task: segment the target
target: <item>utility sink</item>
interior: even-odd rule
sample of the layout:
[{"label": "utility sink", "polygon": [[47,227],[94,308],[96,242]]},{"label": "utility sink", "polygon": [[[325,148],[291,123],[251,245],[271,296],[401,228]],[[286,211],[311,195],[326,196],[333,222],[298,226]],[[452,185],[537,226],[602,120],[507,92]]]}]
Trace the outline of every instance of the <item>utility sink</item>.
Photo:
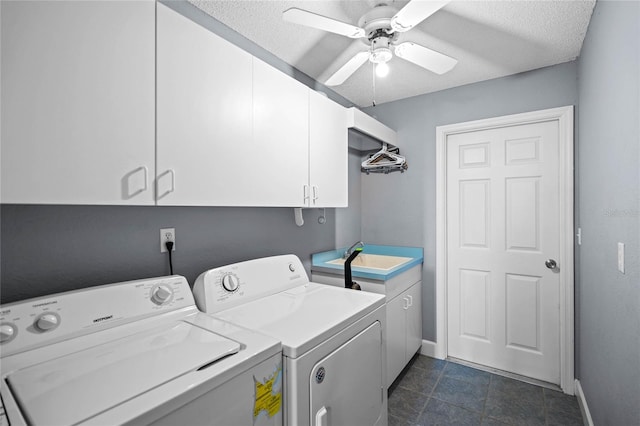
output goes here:
[{"label": "utility sink", "polygon": [[[414,259],[410,257],[406,257],[383,255],[361,253],[351,263],[352,267],[361,267],[380,270],[384,271],[388,271],[396,267],[404,264]],[[327,264],[343,265],[346,259],[340,258],[326,262]]]}]

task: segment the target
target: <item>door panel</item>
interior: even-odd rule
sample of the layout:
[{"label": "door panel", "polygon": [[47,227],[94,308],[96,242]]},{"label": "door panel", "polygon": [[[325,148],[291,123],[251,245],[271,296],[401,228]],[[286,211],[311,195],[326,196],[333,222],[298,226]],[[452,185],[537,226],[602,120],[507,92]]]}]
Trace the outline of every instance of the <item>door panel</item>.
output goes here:
[{"label": "door panel", "polygon": [[489,242],[489,229],[490,213],[488,209],[489,205],[490,182],[487,180],[465,180],[459,182],[460,188],[460,247],[469,247],[488,248]]},{"label": "door panel", "polygon": [[489,314],[491,310],[491,306],[489,302],[490,288],[490,273],[487,271],[480,271],[474,270],[460,269],[460,315],[461,335],[489,341]]},{"label": "door panel", "polygon": [[560,249],[559,232],[559,170],[558,121],[548,121],[539,123],[520,125],[449,135],[447,141],[447,242],[448,354],[453,357],[554,383],[560,382],[559,313],[560,282],[557,270],[546,269],[544,262],[547,258],[558,258]]}]

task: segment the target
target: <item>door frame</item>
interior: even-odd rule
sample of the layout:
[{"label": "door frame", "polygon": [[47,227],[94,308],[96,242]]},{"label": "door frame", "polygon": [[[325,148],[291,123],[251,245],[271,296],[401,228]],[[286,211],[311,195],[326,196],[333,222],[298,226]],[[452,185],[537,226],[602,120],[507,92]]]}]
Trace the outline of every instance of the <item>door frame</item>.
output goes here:
[{"label": "door frame", "polygon": [[528,124],[557,120],[559,124],[559,164],[560,248],[559,265],[567,265],[560,268],[560,386],[565,393],[573,395],[575,386],[574,364],[574,178],[574,106],[556,108],[472,121],[436,127],[436,316],[437,322],[436,333],[435,358],[444,359],[448,356],[447,335],[447,296],[446,291],[448,254],[447,253],[447,225],[446,196],[447,182],[446,177],[447,151],[446,143],[449,135],[515,125]]}]

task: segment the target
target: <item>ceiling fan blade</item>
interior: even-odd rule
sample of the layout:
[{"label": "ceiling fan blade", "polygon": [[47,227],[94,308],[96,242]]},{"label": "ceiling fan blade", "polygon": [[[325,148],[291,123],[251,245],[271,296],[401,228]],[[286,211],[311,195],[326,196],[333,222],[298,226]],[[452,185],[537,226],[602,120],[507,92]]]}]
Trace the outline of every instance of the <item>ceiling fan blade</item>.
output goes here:
[{"label": "ceiling fan blade", "polygon": [[359,68],[367,61],[369,57],[369,52],[367,51],[357,53],[355,56],[354,56],[332,75],[328,78],[324,84],[327,86],[337,86],[342,84],[347,79]]},{"label": "ceiling fan blade", "polygon": [[326,31],[353,38],[365,37],[365,33],[364,29],[355,26],[304,10],[296,8],[291,8],[283,12],[283,19],[290,22]]},{"label": "ceiling fan blade", "polygon": [[437,74],[443,74],[451,70],[456,65],[458,61],[451,57],[412,42],[405,42],[395,46],[395,54],[399,57],[420,66]]},{"label": "ceiling fan blade", "polygon": [[397,32],[404,32],[409,30],[442,8],[450,2],[450,0],[441,1],[431,0],[412,0],[394,16],[391,19],[390,24],[393,30]]}]

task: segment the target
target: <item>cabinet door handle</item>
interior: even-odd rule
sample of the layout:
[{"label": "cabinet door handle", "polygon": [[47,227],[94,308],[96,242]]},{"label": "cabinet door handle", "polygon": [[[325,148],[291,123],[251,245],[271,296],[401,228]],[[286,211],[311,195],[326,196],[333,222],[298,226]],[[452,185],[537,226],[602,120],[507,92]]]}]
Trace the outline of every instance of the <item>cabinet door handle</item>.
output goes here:
[{"label": "cabinet door handle", "polygon": [[303,188],[303,204],[305,204],[306,205],[309,199],[309,189],[308,185],[304,185]]},{"label": "cabinet door handle", "polygon": [[403,299],[405,303],[404,304],[403,309],[406,310],[408,309],[409,305],[409,301],[407,297],[404,297]]},{"label": "cabinet door handle", "polygon": [[317,186],[313,186],[313,202],[315,205],[317,198],[318,200],[318,192],[319,194],[318,188]]},{"label": "cabinet door handle", "polygon": [[159,199],[164,197],[170,193],[174,192],[175,190],[175,173],[173,169],[168,169],[167,171],[160,175],[156,181],[158,187],[160,178],[168,174],[172,175],[171,176],[171,188],[158,196],[157,198]]},{"label": "cabinet door handle", "polygon": [[[125,199],[129,199],[141,193],[145,192],[148,188],[148,168],[145,166],[141,166],[131,171],[125,175],[125,180],[126,184],[123,190],[123,196]],[[135,175],[137,175],[141,170],[144,174],[144,178],[143,187],[132,192],[130,187],[131,185],[131,178]]]},{"label": "cabinet door handle", "polygon": [[407,295],[408,300],[409,304],[408,302],[408,307],[411,307],[413,304],[412,300],[412,296],[411,295]]},{"label": "cabinet door handle", "polygon": [[142,168],[144,172],[144,186],[142,190],[140,191],[142,192],[146,191],[148,188],[148,169],[146,166],[142,166]]}]

